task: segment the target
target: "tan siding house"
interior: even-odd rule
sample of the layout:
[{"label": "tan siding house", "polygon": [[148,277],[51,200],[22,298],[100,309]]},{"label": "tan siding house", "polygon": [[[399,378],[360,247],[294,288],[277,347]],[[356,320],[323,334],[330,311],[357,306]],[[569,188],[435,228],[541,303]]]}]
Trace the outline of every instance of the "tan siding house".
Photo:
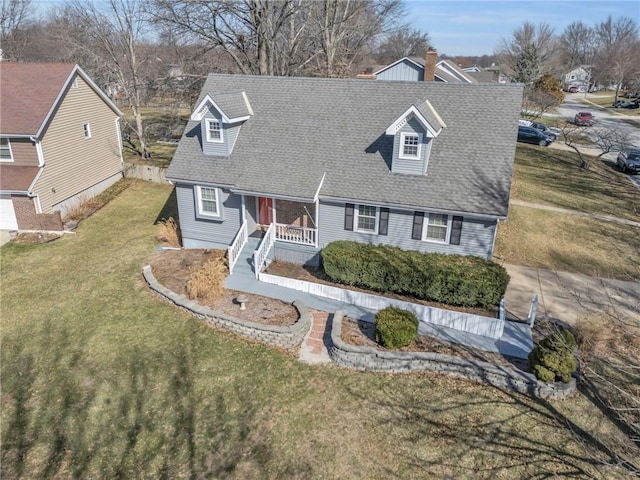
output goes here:
[{"label": "tan siding house", "polygon": [[3,146],[10,144],[12,159],[8,161],[6,151],[0,166],[2,205],[3,211],[0,220],[0,229],[8,228],[22,230],[53,229],[62,228],[62,219],[67,209],[85,199],[96,195],[121,178],[123,166],[120,130],[121,112],[76,64],[21,64],[1,63],[0,68],[0,92],[2,104],[0,123],[0,136],[3,140]]}]

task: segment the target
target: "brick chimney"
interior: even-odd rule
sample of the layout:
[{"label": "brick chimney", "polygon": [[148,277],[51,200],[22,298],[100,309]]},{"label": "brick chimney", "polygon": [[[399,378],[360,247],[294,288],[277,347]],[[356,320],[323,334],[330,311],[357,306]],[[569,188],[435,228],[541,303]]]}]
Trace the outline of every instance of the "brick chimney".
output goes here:
[{"label": "brick chimney", "polygon": [[429,81],[433,82],[435,79],[435,74],[437,59],[437,51],[431,48],[426,52],[424,72],[424,81]]}]

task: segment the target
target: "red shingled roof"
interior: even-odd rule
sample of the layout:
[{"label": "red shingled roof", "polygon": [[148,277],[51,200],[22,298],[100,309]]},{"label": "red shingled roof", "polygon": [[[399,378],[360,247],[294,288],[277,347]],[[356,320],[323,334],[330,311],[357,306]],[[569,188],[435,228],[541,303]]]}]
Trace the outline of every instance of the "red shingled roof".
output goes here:
[{"label": "red shingled roof", "polygon": [[35,166],[17,166],[9,164],[0,165],[0,190],[23,191],[27,191],[38,172],[40,168]]},{"label": "red shingled roof", "polygon": [[49,63],[20,63],[0,62],[0,133],[6,135],[10,134],[19,135],[33,135],[37,134],[52,106],[65,85],[75,66],[74,64]]}]

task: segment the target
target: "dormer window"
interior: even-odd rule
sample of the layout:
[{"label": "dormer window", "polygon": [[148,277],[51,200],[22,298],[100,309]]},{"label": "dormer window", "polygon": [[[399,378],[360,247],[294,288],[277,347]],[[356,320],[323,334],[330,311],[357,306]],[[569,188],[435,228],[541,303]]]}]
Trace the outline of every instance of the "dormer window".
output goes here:
[{"label": "dormer window", "polygon": [[420,158],[421,143],[422,139],[422,134],[418,133],[401,133],[401,147],[400,158],[407,159],[415,159]]},{"label": "dormer window", "polygon": [[222,125],[220,121],[216,119],[206,119],[206,133],[207,141],[211,142],[222,143],[223,141],[223,132]]}]

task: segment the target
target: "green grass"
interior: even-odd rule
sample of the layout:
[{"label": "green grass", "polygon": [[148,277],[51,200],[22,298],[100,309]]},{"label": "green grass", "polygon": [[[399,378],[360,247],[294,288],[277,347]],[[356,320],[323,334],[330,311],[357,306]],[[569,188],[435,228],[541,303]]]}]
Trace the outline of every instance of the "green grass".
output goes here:
[{"label": "green grass", "polygon": [[579,160],[574,152],[519,144],[517,148],[511,197],[524,201],[596,214],[609,215],[640,222],[640,196],[637,189],[629,180],[628,175],[617,170],[614,163],[600,159],[592,159],[589,170],[581,169]]},{"label": "green grass", "polygon": [[140,270],[156,247],[154,221],[170,199],[169,187],[136,182],[79,227],[77,233],[48,244],[35,246],[8,244],[0,250],[2,271],[1,296],[2,449],[1,478],[424,478],[529,478],[553,473],[559,477],[619,478],[622,470],[598,467],[610,457],[602,442],[622,448],[626,445],[617,429],[582,394],[565,402],[546,402],[439,375],[377,375],[303,364],[291,355],[208,327],[204,323],[158,300],[144,285]]}]

